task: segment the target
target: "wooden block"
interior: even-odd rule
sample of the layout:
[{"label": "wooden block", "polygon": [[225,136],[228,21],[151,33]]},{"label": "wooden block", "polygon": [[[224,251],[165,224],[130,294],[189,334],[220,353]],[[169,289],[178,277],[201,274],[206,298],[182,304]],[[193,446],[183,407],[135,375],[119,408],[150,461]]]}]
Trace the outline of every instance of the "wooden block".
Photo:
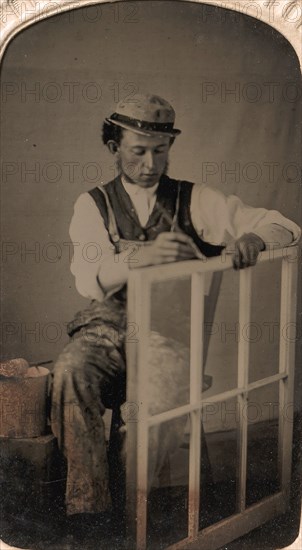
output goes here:
[{"label": "wooden block", "polygon": [[28,518],[32,518],[34,514],[55,513],[58,508],[62,511],[66,479],[65,461],[58,449],[57,440],[51,433],[41,437],[21,439],[0,438],[0,461],[1,509],[0,513],[3,517]]},{"label": "wooden block", "polygon": [[38,481],[52,481],[64,477],[65,465],[65,461],[58,448],[56,438],[51,434],[40,436],[41,437],[20,439],[6,438],[0,437],[0,464],[1,470],[5,470],[9,479],[13,475],[24,475],[28,478],[32,478]]}]

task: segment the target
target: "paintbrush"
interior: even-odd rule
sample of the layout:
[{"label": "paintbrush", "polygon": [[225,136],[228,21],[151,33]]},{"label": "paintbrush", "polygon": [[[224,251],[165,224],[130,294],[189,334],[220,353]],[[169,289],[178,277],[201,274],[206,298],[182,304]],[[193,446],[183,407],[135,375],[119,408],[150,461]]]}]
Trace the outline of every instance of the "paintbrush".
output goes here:
[{"label": "paintbrush", "polygon": [[[177,232],[186,235],[186,234],[180,227],[177,221],[177,217],[172,218],[172,217],[169,213],[162,205],[158,204],[157,207],[159,211],[160,211],[164,218],[170,225],[170,232]],[[194,242],[193,239],[191,245],[196,257],[197,258],[204,261],[206,258],[199,250],[197,246]]]}]

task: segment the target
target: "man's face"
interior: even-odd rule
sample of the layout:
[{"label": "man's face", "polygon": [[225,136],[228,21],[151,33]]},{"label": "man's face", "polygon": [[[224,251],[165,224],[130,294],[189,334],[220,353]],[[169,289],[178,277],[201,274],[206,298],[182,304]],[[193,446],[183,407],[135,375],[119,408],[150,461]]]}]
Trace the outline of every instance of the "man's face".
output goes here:
[{"label": "man's face", "polygon": [[157,183],[167,167],[170,144],[170,136],[165,136],[161,137],[155,136],[146,136],[138,134],[129,130],[123,130],[123,135],[120,144],[117,148],[117,154],[119,166],[121,171],[128,181],[145,188],[150,187]]}]

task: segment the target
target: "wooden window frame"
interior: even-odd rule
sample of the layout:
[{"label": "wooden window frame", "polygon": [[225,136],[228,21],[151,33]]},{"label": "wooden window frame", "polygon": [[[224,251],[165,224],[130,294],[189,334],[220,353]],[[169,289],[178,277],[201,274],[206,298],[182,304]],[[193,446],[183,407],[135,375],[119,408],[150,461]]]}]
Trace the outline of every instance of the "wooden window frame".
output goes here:
[{"label": "wooden window frame", "polygon": [[[258,260],[260,264],[274,260],[281,259],[281,294],[280,319],[279,373],[252,382],[248,381],[250,340],[246,337],[238,340],[238,376],[236,388],[206,398],[207,403],[216,403],[237,397],[242,410],[247,404],[248,396],[251,391],[275,383],[279,383],[279,432],[278,437],[281,490],[250,506],[246,507],[247,441],[248,420],[246,415],[240,415],[239,428],[240,451],[239,455],[238,512],[223,520],[199,531],[199,500],[201,412],[203,404],[203,398],[200,390],[202,383],[203,342],[202,329],[204,318],[204,274],[232,269],[231,257],[210,259],[206,261],[189,261],[131,270],[128,283],[128,322],[139,326],[139,338],[134,342],[127,342],[127,402],[137,404],[138,417],[127,425],[127,518],[129,539],[137,550],[145,550],[147,546],[146,538],[147,526],[147,496],[148,439],[149,427],[188,414],[191,420],[189,470],[188,537],[167,548],[175,550],[183,548],[192,549],[214,550],[248,532],[285,511],[288,505],[291,474],[293,420],[282,414],[293,401],[295,357],[295,343],[297,288],[297,246],[292,246],[283,249],[263,252]],[[148,411],[148,368],[145,359],[150,331],[151,305],[151,287],[153,283],[184,277],[191,277],[191,330],[190,353],[190,400],[188,404],[151,416]],[[253,267],[239,271],[239,326],[248,326],[250,321]],[[284,338],[282,334],[283,327],[290,327],[290,337]]]}]

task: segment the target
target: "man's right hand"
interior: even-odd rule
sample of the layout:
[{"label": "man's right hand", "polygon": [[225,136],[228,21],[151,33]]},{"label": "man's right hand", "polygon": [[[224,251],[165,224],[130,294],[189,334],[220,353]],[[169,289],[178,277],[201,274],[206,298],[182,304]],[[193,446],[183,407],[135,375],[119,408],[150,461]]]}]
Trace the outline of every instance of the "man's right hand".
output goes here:
[{"label": "man's right hand", "polygon": [[157,238],[149,244],[147,243],[138,249],[137,256],[138,262],[131,264],[132,268],[144,267],[150,265],[157,265],[172,262],[188,260],[196,258],[196,255],[194,242],[191,237],[183,233],[177,232],[163,232],[157,236]]},{"label": "man's right hand", "polygon": [[117,254],[108,255],[102,262],[98,274],[98,280],[101,287],[105,293],[117,288],[126,283],[129,273],[129,268],[134,269],[153,265],[157,265],[179,261],[194,259],[200,256],[192,238],[185,234],[180,232],[163,232],[153,241],[148,241],[142,244],[131,242],[124,250]]}]

